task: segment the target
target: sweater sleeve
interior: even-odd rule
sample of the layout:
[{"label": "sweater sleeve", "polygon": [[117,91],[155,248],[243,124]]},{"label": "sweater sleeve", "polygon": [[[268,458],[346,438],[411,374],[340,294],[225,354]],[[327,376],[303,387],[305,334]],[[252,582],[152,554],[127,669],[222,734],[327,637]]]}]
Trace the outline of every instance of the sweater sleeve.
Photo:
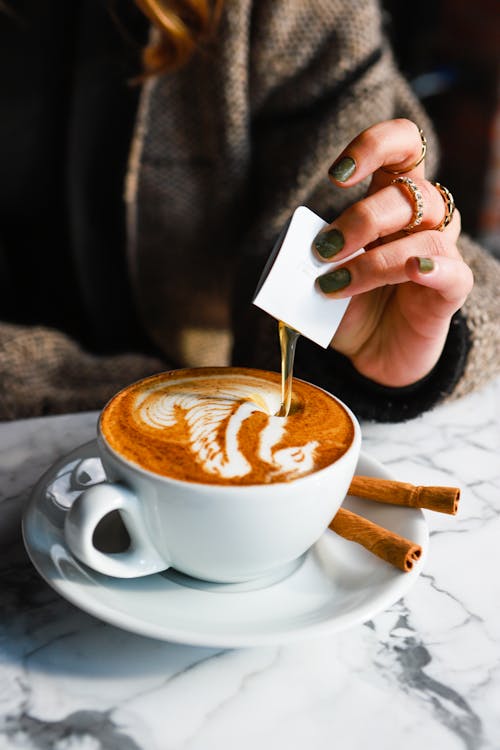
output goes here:
[{"label": "sweater sleeve", "polygon": [[125,354],[110,356],[99,356],[88,353],[69,337],[59,331],[39,326],[32,327],[0,323],[0,420],[7,420],[61,413],[101,409],[109,398],[120,389],[131,382],[166,368],[161,360],[137,354]]},{"label": "sweater sleeve", "polygon": [[467,235],[461,235],[458,244],[462,256],[473,272],[474,286],[461,311],[466,324],[470,344],[468,354],[462,372],[448,398],[455,399],[483,387],[500,373],[500,296],[498,292],[500,288],[500,262]]}]

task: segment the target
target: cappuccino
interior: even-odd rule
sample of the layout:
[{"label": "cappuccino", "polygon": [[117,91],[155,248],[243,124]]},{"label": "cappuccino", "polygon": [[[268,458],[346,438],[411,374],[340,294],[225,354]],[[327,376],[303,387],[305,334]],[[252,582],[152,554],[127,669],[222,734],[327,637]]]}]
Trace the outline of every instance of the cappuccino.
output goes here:
[{"label": "cappuccino", "polygon": [[322,469],[339,459],[351,446],[354,436],[353,422],[344,407],[333,397],[317,387],[299,380],[294,380],[292,405],[288,417],[275,417],[281,405],[281,379],[278,373],[240,368],[196,368],[162,373],[132,384],[117,394],[104,408],[100,421],[100,429],[108,445],[117,453],[142,469],[170,478],[203,484],[252,485],[286,482]]}]

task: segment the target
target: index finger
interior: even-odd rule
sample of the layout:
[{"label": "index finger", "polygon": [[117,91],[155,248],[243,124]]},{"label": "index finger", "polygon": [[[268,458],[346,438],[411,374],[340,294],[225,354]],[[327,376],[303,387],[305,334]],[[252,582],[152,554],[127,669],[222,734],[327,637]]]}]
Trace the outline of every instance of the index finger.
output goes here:
[{"label": "index finger", "polygon": [[366,129],[353,139],[329,169],[329,177],[336,185],[350,187],[376,173],[378,187],[390,184],[397,173],[423,178],[425,173],[425,164],[422,158],[425,148],[420,129],[413,121],[405,119],[397,119],[378,123]]}]

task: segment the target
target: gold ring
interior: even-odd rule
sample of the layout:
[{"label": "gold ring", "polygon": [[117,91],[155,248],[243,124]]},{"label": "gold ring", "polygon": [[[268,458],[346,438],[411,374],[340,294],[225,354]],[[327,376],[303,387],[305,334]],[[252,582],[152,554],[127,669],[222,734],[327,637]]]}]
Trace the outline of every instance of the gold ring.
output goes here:
[{"label": "gold ring", "polygon": [[434,229],[438,231],[443,231],[450,223],[452,219],[455,208],[455,202],[452,193],[443,185],[438,182],[432,182],[431,184],[438,190],[444,201],[445,211],[444,218]]},{"label": "gold ring", "polygon": [[404,174],[411,171],[417,167],[424,159],[426,155],[427,147],[427,142],[424,134],[422,129],[418,128],[419,135],[421,140],[421,153],[417,161],[408,167],[404,169],[398,170],[393,170],[386,167],[382,167],[382,170],[389,174],[398,175]]},{"label": "gold ring", "polygon": [[423,218],[423,197],[419,188],[411,178],[405,177],[398,177],[391,181],[391,184],[402,184],[409,192],[414,204],[413,216],[411,222],[402,230],[409,233],[421,223]]}]

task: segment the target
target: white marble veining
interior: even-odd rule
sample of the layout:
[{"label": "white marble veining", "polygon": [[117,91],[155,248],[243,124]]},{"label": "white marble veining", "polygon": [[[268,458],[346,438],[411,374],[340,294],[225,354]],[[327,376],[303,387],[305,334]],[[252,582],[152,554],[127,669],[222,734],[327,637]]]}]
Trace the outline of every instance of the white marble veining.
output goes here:
[{"label": "white marble veining", "polygon": [[29,561],[21,540],[20,517],[34,482],[56,459],[95,436],[96,414],[82,414],[0,424],[0,750],[256,750],[342,749],[409,750],[499,750],[500,746],[500,519],[500,381],[475,394],[400,425],[363,424],[365,452],[382,461],[398,479],[425,484],[452,484],[462,487],[461,507],[456,518],[426,512],[431,532],[430,550],[421,576],[405,597],[367,623],[336,634],[287,646],[229,650],[219,650],[177,645],[138,636],[99,621],[65,601],[44,582]]}]

